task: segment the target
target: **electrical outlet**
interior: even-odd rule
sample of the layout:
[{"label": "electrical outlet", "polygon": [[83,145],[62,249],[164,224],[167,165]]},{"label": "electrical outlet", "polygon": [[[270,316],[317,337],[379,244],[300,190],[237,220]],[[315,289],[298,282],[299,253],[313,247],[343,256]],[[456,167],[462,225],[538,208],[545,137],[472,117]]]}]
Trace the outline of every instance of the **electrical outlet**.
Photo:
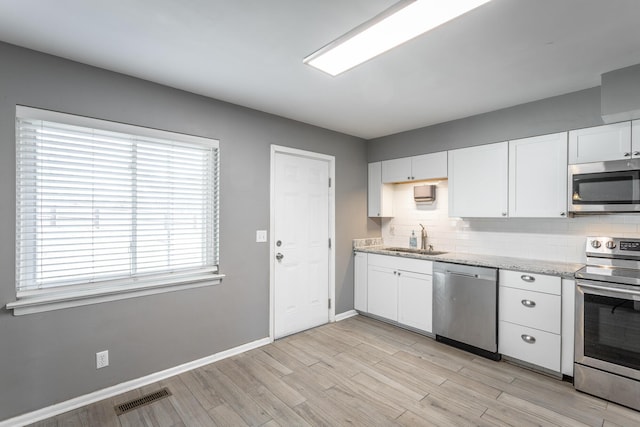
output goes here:
[{"label": "electrical outlet", "polygon": [[104,368],[105,367],[109,365],[109,354],[108,350],[107,350],[96,353],[96,369]]},{"label": "electrical outlet", "polygon": [[267,230],[257,230],[256,233],[256,242],[267,242]]}]

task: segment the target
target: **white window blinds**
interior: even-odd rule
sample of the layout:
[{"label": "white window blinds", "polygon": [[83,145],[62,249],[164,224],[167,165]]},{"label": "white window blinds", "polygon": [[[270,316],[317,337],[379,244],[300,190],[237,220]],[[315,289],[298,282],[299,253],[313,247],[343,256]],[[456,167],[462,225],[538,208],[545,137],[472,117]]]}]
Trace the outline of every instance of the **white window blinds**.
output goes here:
[{"label": "white window blinds", "polygon": [[17,162],[16,286],[19,296],[29,292],[104,286],[176,280],[196,280],[218,270],[218,141],[27,108],[18,107],[16,122]]}]

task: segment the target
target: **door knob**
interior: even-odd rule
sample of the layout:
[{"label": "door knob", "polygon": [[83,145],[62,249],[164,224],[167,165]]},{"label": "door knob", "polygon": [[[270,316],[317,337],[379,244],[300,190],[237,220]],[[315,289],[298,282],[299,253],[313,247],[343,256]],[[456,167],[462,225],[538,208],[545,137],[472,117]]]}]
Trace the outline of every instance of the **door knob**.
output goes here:
[{"label": "door knob", "polygon": [[277,253],[276,255],[276,259],[279,261],[281,261],[284,257],[285,256],[281,253]]}]

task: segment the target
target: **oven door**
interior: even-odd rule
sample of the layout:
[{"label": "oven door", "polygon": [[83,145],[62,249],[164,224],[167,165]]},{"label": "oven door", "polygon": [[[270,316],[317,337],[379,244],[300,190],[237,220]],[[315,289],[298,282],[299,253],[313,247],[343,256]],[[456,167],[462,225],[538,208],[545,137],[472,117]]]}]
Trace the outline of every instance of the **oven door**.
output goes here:
[{"label": "oven door", "polygon": [[640,380],[640,288],[634,286],[613,284],[602,282],[578,280],[576,284],[576,321],[575,362],[584,365],[634,379]]},{"label": "oven door", "polygon": [[569,167],[569,206],[571,212],[609,212],[640,211],[640,163],[636,160],[622,160],[605,162],[571,165]]}]

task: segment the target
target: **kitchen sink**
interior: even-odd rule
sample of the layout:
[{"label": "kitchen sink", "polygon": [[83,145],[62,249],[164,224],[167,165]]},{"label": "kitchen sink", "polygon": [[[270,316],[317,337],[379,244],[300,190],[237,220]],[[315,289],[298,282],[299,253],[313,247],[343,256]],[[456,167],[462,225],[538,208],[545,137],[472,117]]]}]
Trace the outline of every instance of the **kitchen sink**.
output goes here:
[{"label": "kitchen sink", "polygon": [[426,249],[405,248],[403,247],[391,247],[387,248],[384,248],[384,250],[395,252],[408,253],[420,254],[427,255],[442,255],[448,253],[445,251],[441,251]]}]

